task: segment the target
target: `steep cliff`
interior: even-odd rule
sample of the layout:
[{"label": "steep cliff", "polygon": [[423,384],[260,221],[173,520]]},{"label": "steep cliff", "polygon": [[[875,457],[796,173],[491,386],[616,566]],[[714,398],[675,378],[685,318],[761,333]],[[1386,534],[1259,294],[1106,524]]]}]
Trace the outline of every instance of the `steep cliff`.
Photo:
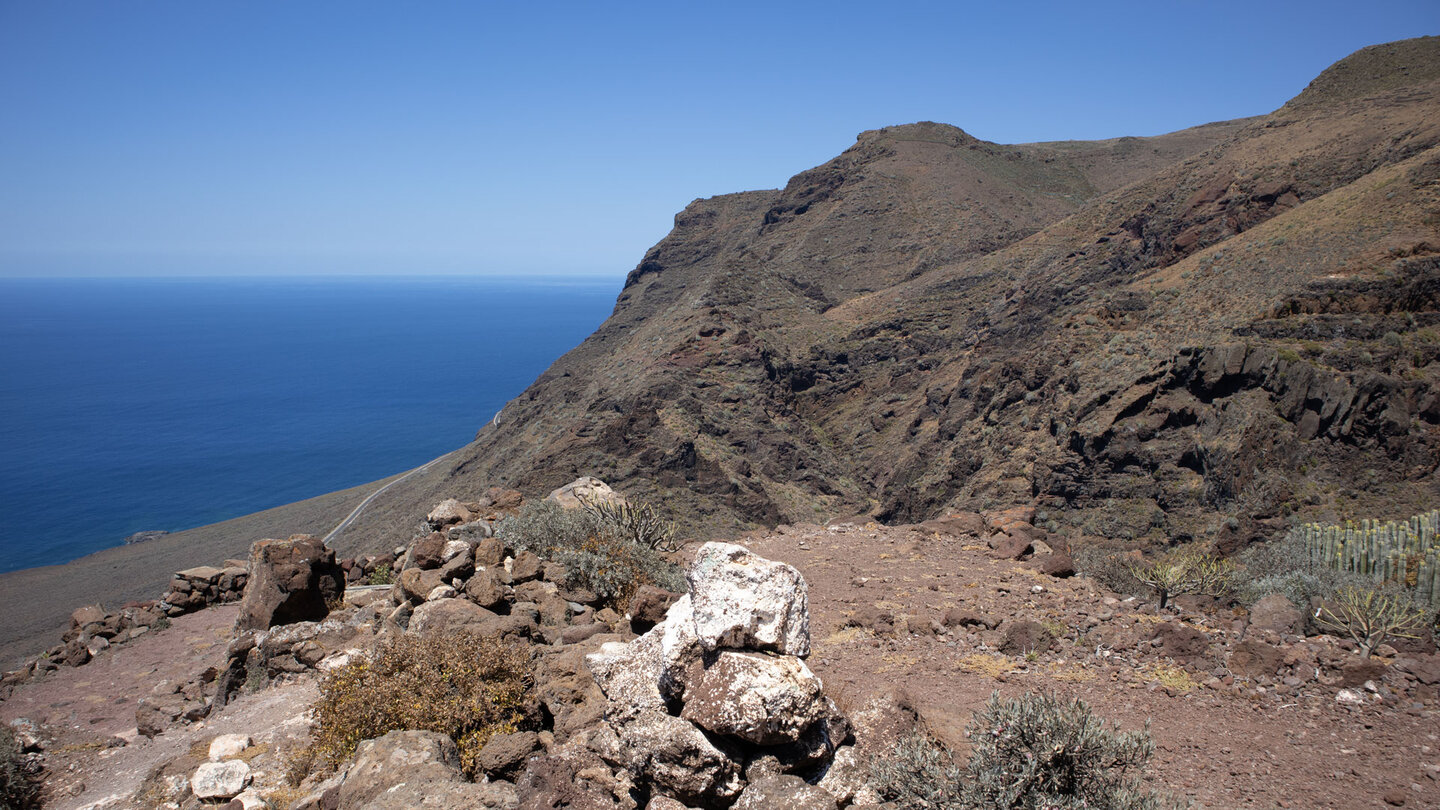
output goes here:
[{"label": "steep cliff", "polygon": [[953,127],[926,122],[866,132],[840,157],[794,177],[785,188],[694,201],[629,276],[608,322],[538,379],[426,486],[455,495],[501,483],[534,492],[591,473],[659,503],[700,533],[751,524],[806,521],[859,512],[890,521],[923,519],[947,508],[1038,501],[1055,529],[1120,537],[1214,535],[1235,544],[1278,527],[1287,513],[1411,514],[1437,497],[1440,347],[1440,37],[1366,48],[1334,66],[1286,106],[1265,117],[1212,124],[1160,137],[1004,146],[980,141]]}]

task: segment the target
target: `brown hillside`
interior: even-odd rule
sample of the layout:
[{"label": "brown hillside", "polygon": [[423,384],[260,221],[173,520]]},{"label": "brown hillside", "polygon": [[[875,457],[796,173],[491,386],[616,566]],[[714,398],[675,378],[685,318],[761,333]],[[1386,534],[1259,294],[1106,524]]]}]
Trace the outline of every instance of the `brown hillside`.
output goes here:
[{"label": "brown hillside", "polygon": [[1433,65],[1440,61],[1440,38],[1363,50],[1327,71],[1293,102],[1270,115],[1148,139],[1004,146],[979,141],[952,127],[926,123],[867,131],[840,158],[794,177],[785,189],[695,201],[630,276],[611,320],[504,409],[436,488],[462,491],[501,482],[538,490],[590,472],[663,502],[698,528],[722,532],[739,524],[805,520],[857,511],[889,520],[920,520],[944,509],[1037,500],[1051,509],[1058,529],[1124,537],[1200,535],[1224,526],[1235,543],[1274,529],[1286,512],[1407,514],[1436,496],[1436,311],[1440,114]]}]

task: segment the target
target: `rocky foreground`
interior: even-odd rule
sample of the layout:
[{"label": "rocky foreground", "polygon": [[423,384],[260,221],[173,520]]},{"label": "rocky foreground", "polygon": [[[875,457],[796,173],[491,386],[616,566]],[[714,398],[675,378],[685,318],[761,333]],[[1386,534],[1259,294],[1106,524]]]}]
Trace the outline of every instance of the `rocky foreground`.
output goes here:
[{"label": "rocky foreground", "polygon": [[[1440,659],[1430,638],[1382,647],[1377,658],[1363,659],[1350,642],[1320,634],[1289,604],[1260,604],[1248,615],[1189,599],[1163,611],[1074,575],[1064,548],[1041,539],[1024,509],[890,528],[860,521],[794,526],[685,549],[688,594],[641,588],[623,615],[568,582],[562,567],[488,536],[471,510],[457,502],[430,513],[435,530],[399,551],[394,585],[365,585],[311,537],[258,543],[244,571],[244,600],[176,611],[170,624],[91,651],[106,618],[79,614],[66,649],[85,648],[88,660],[34,668],[0,706],[44,776],[49,808],[397,808],[406,807],[550,808],[865,807],[884,803],[870,764],[912,729],[921,728],[964,758],[969,749],[965,726],[991,692],[1052,691],[1079,697],[1127,729],[1149,728],[1156,744],[1149,784],[1211,808],[1440,806],[1440,749],[1436,720]],[[297,769],[296,756],[311,740],[318,681],[393,639],[452,633],[512,641],[530,650],[535,701],[515,730],[495,734],[478,750],[471,780],[452,739],[436,732],[396,731],[365,742],[338,768]]]}]

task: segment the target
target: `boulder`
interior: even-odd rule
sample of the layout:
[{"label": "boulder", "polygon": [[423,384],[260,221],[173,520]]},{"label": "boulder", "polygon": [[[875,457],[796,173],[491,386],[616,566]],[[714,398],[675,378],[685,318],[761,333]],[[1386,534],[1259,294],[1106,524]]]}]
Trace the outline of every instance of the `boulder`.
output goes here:
[{"label": "boulder", "polygon": [[458,630],[475,632],[492,620],[498,618],[494,613],[479,606],[468,600],[451,598],[426,602],[414,609],[406,631],[415,634],[442,633]]},{"label": "boulder", "polygon": [[573,808],[577,810],[634,810],[636,805],[630,795],[634,784],[624,771],[617,773],[585,745],[568,744],[529,761],[518,783],[518,792],[525,798],[520,810],[553,810],[559,808]]},{"label": "boulder", "polygon": [[1047,628],[1037,622],[1029,620],[1006,621],[1002,627],[1003,637],[999,645],[1000,652],[1010,655],[1024,655],[1031,652],[1042,653],[1049,650],[1053,642],[1053,635]]},{"label": "boulder", "polygon": [[106,613],[100,605],[96,604],[79,608],[72,612],[71,617],[71,628],[82,628],[89,624],[103,622],[106,617]]},{"label": "boulder", "polygon": [[636,633],[645,633],[665,618],[665,614],[680,595],[648,584],[639,588],[631,598],[629,610],[631,627]]},{"label": "boulder", "polygon": [[766,650],[803,657],[809,654],[810,642],[807,585],[798,570],[784,563],[764,559],[743,547],[729,543],[709,542],[700,548],[687,574],[696,635],[706,651],[724,648]]},{"label": "boulder", "polygon": [[241,753],[252,745],[250,736],[243,734],[226,734],[218,736],[212,740],[208,750],[208,759],[212,762],[219,762],[237,757]]},{"label": "boulder", "polygon": [[689,803],[711,804],[733,798],[742,787],[738,752],[721,748],[694,725],[680,718],[656,711],[638,713],[616,728],[629,773],[647,779],[662,792]]},{"label": "boulder", "polygon": [[1347,687],[1361,686],[1368,681],[1381,682],[1388,668],[1386,664],[1382,661],[1371,658],[1360,658],[1356,657],[1345,661],[1340,667],[1341,685]]},{"label": "boulder", "polygon": [[1244,639],[1235,646],[1230,655],[1228,662],[1229,669],[1233,672],[1251,678],[1274,677],[1284,660],[1284,651],[1256,639]]},{"label": "boulder", "polygon": [[1040,572],[1055,578],[1067,578],[1076,575],[1076,569],[1072,556],[1067,553],[1058,551],[1039,558],[1038,568]]},{"label": "boulder", "polygon": [[623,503],[624,499],[603,481],[591,476],[582,476],[574,481],[554,490],[545,499],[554,502],[567,509],[580,508],[586,503]]},{"label": "boulder", "polygon": [[1016,530],[1014,534],[1007,533],[1001,534],[992,539],[994,546],[990,555],[996,559],[1017,561],[1028,558],[1034,551],[1033,542],[1027,533]]},{"label": "boulder", "polygon": [[412,567],[427,570],[435,569],[441,566],[447,540],[445,535],[439,532],[434,532],[416,541],[409,549],[407,569]]},{"label": "boulder", "polygon": [[1267,631],[1279,634],[1292,634],[1302,632],[1306,617],[1288,598],[1279,594],[1272,594],[1262,598],[1251,607],[1249,622],[1249,631]]},{"label": "boulder", "polygon": [[426,517],[426,521],[435,528],[442,528],[471,521],[474,517],[470,511],[456,499],[451,498],[442,502],[432,509]]},{"label": "boulder", "polygon": [[429,808],[436,810],[517,810],[520,806],[519,796],[514,785],[507,782],[473,783],[463,782],[418,784],[407,781],[389,789],[362,806],[361,810],[419,810]]},{"label": "boulder", "polygon": [[359,810],[387,791],[402,784],[420,787],[462,782],[463,778],[458,752],[454,742],[447,735],[428,731],[392,731],[377,739],[365,740],[359,744],[354,761],[340,790],[339,810]]},{"label": "boulder", "polygon": [[919,528],[928,533],[936,533],[948,535],[956,538],[969,536],[979,537],[986,533],[988,529],[987,523],[983,517],[975,513],[953,513],[940,518],[929,520],[919,524]]},{"label": "boulder", "polygon": [[510,572],[513,583],[520,583],[541,578],[544,562],[535,554],[527,550],[521,552],[515,557]]},{"label": "boulder", "polygon": [[479,541],[474,552],[474,564],[479,568],[489,568],[501,565],[505,557],[505,548],[503,542],[495,537],[486,537]]},{"label": "boulder", "polygon": [[481,607],[493,610],[506,600],[506,588],[495,571],[487,568],[476,572],[466,583],[465,590],[467,597]]},{"label": "boulder", "polygon": [[725,650],[705,657],[703,662],[696,662],[685,675],[684,706],[681,717],[712,733],[729,735],[760,745],[776,745],[797,742],[803,733],[828,713],[828,703],[823,699],[821,682],[798,657]]},{"label": "boulder", "polygon": [[192,775],[190,781],[191,790],[200,800],[231,799],[244,791],[251,781],[251,770],[248,764],[239,760],[230,760],[223,762],[206,762],[201,764]]},{"label": "boulder", "polygon": [[328,613],[328,605],[343,598],[345,583],[344,573],[336,561],[334,551],[326,547],[320,539],[306,535],[297,535],[285,540],[261,540],[252,545],[249,566],[250,575],[236,625],[238,631],[268,628],[293,622],[323,619]]},{"label": "boulder", "polygon": [[434,589],[446,584],[443,573],[437,569],[408,568],[401,572],[398,583],[403,598],[413,603],[419,603],[425,601]]},{"label": "boulder", "polygon": [[1189,663],[1205,654],[1209,647],[1210,639],[1208,635],[1188,625],[1176,622],[1167,622],[1156,626],[1153,637],[1161,642],[1160,646],[1164,654],[1177,661]]},{"label": "boulder", "polygon": [[838,805],[835,797],[825,790],[809,784],[798,776],[788,775],[770,775],[755,780],[746,787],[733,806],[733,810],[771,810],[776,807],[788,810],[836,810]]},{"label": "boulder", "polygon": [[943,620],[944,626],[949,628],[960,627],[978,627],[988,630],[993,630],[999,623],[993,618],[982,616],[974,611],[957,607],[948,609],[944,615]]},{"label": "boulder", "polygon": [[535,732],[524,731],[520,732],[494,735],[486,743],[477,755],[477,764],[480,770],[492,777],[508,778],[520,772],[529,756],[542,748],[540,737]]}]

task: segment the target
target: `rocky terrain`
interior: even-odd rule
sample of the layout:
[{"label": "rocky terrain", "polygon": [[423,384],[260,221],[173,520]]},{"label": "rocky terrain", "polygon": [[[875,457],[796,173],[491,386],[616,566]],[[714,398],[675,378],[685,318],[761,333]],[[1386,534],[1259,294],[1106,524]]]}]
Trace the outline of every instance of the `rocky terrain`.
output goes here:
[{"label": "rocky terrain", "polygon": [[[674,556],[687,567],[688,594],[641,588],[624,616],[566,576],[565,567],[486,535],[467,507],[452,501],[430,512],[435,532],[419,536],[395,559],[396,585],[349,587],[342,603],[334,593],[357,566],[305,537],[258,543],[245,568],[244,601],[177,612],[170,625],[11,684],[0,712],[29,748],[52,808],[178,807],[311,808],[473,807],[504,808],[865,807],[883,804],[872,765],[911,729],[920,728],[964,759],[972,746],[966,723],[991,693],[1055,692],[1082,699],[1125,729],[1148,729],[1156,744],[1146,784],[1207,807],[1428,807],[1440,802],[1440,744],[1436,724],[1440,661],[1432,637],[1395,642],[1367,660],[1346,640],[1320,633],[1284,599],[1237,611],[1211,600],[1182,598],[1166,610],[1074,574],[1066,551],[1035,539],[1032,509],[957,514],[920,524],[889,527],[861,520],[782,526],[723,543],[692,545]],[[472,641],[504,640],[528,650],[536,704],[517,730],[497,734],[478,750],[475,782],[466,776],[452,738],[429,731],[396,731],[364,743],[336,770],[295,764],[320,719],[317,682],[397,638],[439,638],[458,630]],[[103,631],[104,620],[76,612],[77,638]]]},{"label": "rocky terrain", "polygon": [[[540,492],[589,473],[659,505],[697,537],[859,514],[887,523],[923,520],[946,511],[1032,503],[1046,510],[1049,530],[1149,545],[1215,538],[1229,551],[1277,534],[1291,521],[1407,516],[1431,508],[1436,498],[1437,265],[1440,235],[1436,37],[1369,47],[1335,64],[1286,105],[1265,116],[1204,125],[1158,137],[1005,146],[981,141],[950,125],[921,123],[867,131],[839,158],[795,176],[785,188],[695,200],[629,275],[611,318],[480,430],[474,442],[390,488],[330,542],[352,556],[404,544],[426,507],[447,496],[474,500],[493,484]],[[50,594],[84,590],[115,606],[153,592],[173,570],[243,555],[254,540],[284,532],[328,533],[375,485],[85,558],[71,565],[0,576],[22,610],[0,617],[0,650],[10,658],[37,650],[80,602],[55,603]]]},{"label": "rocky terrain", "polygon": [[924,520],[946,510],[1037,503],[1066,531],[1155,542],[1221,535],[1229,547],[1272,535],[1290,514],[1333,521],[1362,514],[1401,517],[1427,509],[1437,496],[1437,273],[1440,263],[1440,37],[1369,47],[1336,64],[1286,105],[1268,115],[1147,138],[1005,146],[980,141],[949,125],[922,123],[867,131],[839,158],[795,176],[785,188],[695,200],[631,273],[609,321],[537,380],[445,468],[415,486],[463,496],[495,483],[538,491],[590,473],[662,505],[701,534],[859,514],[887,523]]},{"label": "rocky terrain", "polygon": [[[775,189],[694,201],[628,277],[611,318],[480,430],[473,443],[409,475],[211,527],[166,535],[61,566],[0,576],[10,607],[0,619],[6,664],[0,705],[52,807],[388,808],[429,806],[674,808],[879,806],[889,789],[872,766],[917,728],[963,764],[976,745],[967,725],[988,696],[1046,692],[1083,698],[1100,715],[1155,739],[1145,784],[1209,807],[1440,807],[1439,664],[1431,626],[1376,646],[1375,658],[1319,620],[1333,591],[1250,600],[1110,591],[1096,561],[1101,549],[1119,566],[1177,545],[1236,558],[1299,521],[1407,517],[1433,509],[1440,494],[1440,37],[1369,47],[1336,64],[1276,112],[1155,137],[1003,146],[980,141],[951,126],[923,122],[862,133],[849,151]],[[441,732],[412,717],[404,731],[331,740],[335,682],[405,652],[441,667],[454,632],[494,645],[491,680],[517,690],[485,727]],[[677,522],[682,550],[611,546],[592,533],[563,548],[497,528],[532,496],[592,474]],[[551,494],[570,511],[529,515],[553,534],[610,491],[584,477]],[[448,711],[417,696],[394,712]]]}]

